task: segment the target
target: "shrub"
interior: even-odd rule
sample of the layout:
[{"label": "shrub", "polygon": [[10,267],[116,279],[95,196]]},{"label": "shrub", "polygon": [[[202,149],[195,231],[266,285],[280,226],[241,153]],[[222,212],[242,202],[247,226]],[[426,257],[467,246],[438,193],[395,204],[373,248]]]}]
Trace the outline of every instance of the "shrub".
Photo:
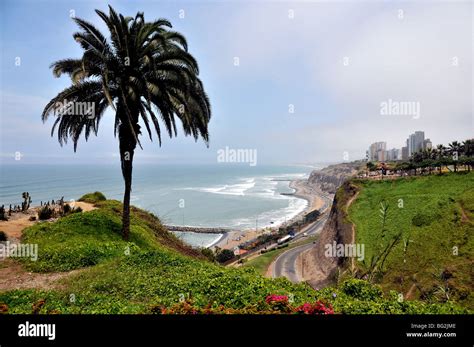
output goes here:
[{"label": "shrub", "polygon": [[267,304],[268,304],[272,311],[275,311],[287,313],[291,312],[292,308],[290,307],[289,302],[288,296],[284,295],[277,295],[271,294],[273,295],[268,295],[265,300]]},{"label": "shrub", "polygon": [[63,209],[63,215],[66,215],[70,213],[72,209],[70,205],[68,204],[64,204]]},{"label": "shrub", "polygon": [[83,211],[81,207],[72,207],[68,204],[64,204],[62,208],[61,216],[64,217],[70,214],[77,213],[79,213]]},{"label": "shrub", "polygon": [[83,212],[83,209],[80,207],[76,207],[72,209],[71,212],[72,213],[79,213]]},{"label": "shrub", "polygon": [[426,214],[420,213],[418,213],[414,215],[412,219],[412,225],[419,227],[426,226],[430,225],[433,221],[433,217]]},{"label": "shrub", "polygon": [[218,253],[216,257],[216,259],[219,263],[223,263],[230,260],[234,258],[234,256],[235,256],[233,251],[226,249],[224,249]]},{"label": "shrub", "polygon": [[377,285],[372,285],[368,282],[363,280],[351,279],[344,282],[341,289],[344,293],[355,298],[362,300],[374,300],[382,296],[382,291]]},{"label": "shrub", "polygon": [[317,315],[321,314],[322,315],[334,314],[334,311],[331,305],[326,306],[323,302],[319,301],[318,301],[314,304],[306,303],[300,306],[295,309],[295,312],[302,314]]},{"label": "shrub", "polygon": [[6,304],[0,304],[0,314],[4,314],[8,313],[8,305]]},{"label": "shrub", "polygon": [[38,216],[39,220],[47,220],[53,217],[54,215],[54,209],[53,209],[48,206],[44,205],[44,206],[40,208],[38,212]]},{"label": "shrub", "polygon": [[327,305],[320,301],[315,302],[314,304],[306,303],[300,306],[296,307],[291,306],[288,300],[288,297],[284,295],[269,295],[266,299],[267,306],[261,306],[258,304],[250,305],[240,308],[232,308],[221,305],[214,307],[210,304],[204,307],[197,305],[191,300],[186,300],[168,307],[157,305],[152,305],[149,309],[150,312],[156,314],[172,314],[185,315],[190,314],[194,315],[199,314],[326,314],[334,314],[331,304]]},{"label": "shrub", "polygon": [[216,256],[212,250],[208,248],[202,248],[200,251],[209,261],[214,262],[216,260]]},{"label": "shrub", "polygon": [[94,204],[98,202],[107,200],[104,194],[100,192],[96,191],[96,192],[83,195],[79,200],[80,201]]}]

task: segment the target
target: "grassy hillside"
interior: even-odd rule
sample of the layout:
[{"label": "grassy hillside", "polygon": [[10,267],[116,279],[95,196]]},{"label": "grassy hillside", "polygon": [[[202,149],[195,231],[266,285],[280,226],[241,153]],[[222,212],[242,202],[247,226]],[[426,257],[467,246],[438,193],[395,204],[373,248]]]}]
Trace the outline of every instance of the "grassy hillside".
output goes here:
[{"label": "grassy hillside", "polygon": [[[474,219],[474,173],[437,175],[386,181],[354,181],[360,188],[359,196],[349,209],[349,218],[355,225],[357,243],[365,244],[365,263],[357,263],[363,269],[368,267],[371,257],[375,255],[383,244],[399,233],[403,236],[385,261],[385,274],[378,280],[384,289],[393,289],[411,298],[420,298],[430,302],[454,301],[472,309],[474,305],[473,292]],[[382,233],[381,204],[388,205],[385,229]]]},{"label": "grassy hillside", "polygon": [[[97,201],[97,210],[69,215],[54,222],[39,223],[25,230],[22,242],[39,243],[39,258],[37,262],[23,260],[24,265],[30,270],[44,272],[80,269],[62,280],[55,290],[16,290],[0,293],[0,312],[22,313],[174,313],[210,312],[215,313],[237,313],[288,312],[288,306],[294,308],[306,302],[321,300],[327,305],[332,305],[336,313],[421,313],[434,312],[457,313],[465,311],[452,305],[428,305],[418,302],[398,302],[393,294],[383,295],[379,288],[362,281],[352,280],[338,287],[315,291],[305,284],[295,285],[284,279],[273,280],[262,277],[252,268],[227,268],[204,259],[200,251],[189,248],[164,229],[157,218],[148,212],[134,208],[132,212],[130,242],[124,242],[120,236],[120,201]],[[287,305],[276,305],[266,302],[266,297],[273,294],[288,296]]]},{"label": "grassy hillside", "polygon": [[121,216],[122,206],[120,202],[112,200],[102,201],[102,199],[93,200],[89,194],[88,202],[95,201],[98,209],[85,213],[76,213],[60,219],[53,223],[38,223],[24,231],[22,243],[38,243],[39,257],[37,262],[25,261],[27,268],[33,271],[43,272],[54,271],[65,271],[98,264],[108,259],[114,258],[138,250],[153,250],[167,248],[176,250],[182,253],[197,257],[204,258],[199,252],[187,246],[172,234],[167,232],[162,226],[158,218],[143,210],[132,208],[130,242],[123,241],[121,235]]}]

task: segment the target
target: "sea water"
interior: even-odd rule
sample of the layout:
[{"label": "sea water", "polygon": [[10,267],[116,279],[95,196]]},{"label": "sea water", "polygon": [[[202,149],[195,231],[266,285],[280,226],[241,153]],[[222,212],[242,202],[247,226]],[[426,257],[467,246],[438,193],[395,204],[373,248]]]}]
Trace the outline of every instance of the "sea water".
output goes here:
[{"label": "sea water", "polygon": [[[213,165],[160,165],[142,164],[134,166],[131,203],[136,206],[151,211],[161,219],[164,224],[184,226],[213,227],[222,227],[234,229],[244,229],[278,225],[300,213],[308,205],[305,200],[282,194],[293,192],[289,185],[290,180],[307,177],[313,168],[306,166],[275,166]],[[32,205],[39,205],[40,201],[57,200],[64,196],[65,200],[77,199],[87,192],[102,191],[107,198],[122,200],[124,185],[119,165],[57,165],[7,164],[0,168],[0,205],[21,204],[21,192],[28,191],[32,198]],[[222,235],[178,232],[178,236],[191,245],[205,247],[217,241]]]}]

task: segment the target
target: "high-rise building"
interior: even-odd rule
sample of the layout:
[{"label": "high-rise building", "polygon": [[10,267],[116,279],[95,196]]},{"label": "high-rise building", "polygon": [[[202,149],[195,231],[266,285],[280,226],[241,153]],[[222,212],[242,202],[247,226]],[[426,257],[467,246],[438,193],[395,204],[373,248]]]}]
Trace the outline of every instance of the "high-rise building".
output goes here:
[{"label": "high-rise building", "polygon": [[432,141],[431,143],[430,139],[425,139],[423,142],[423,149],[428,149],[432,148]]},{"label": "high-rise building", "polygon": [[410,135],[407,141],[408,145],[408,157],[410,157],[415,153],[422,149],[423,149],[423,143],[425,140],[423,131],[415,131],[415,133]]},{"label": "high-rise building", "polygon": [[403,160],[407,160],[409,159],[408,150],[408,146],[404,146],[403,148],[402,146],[401,153],[401,159]]},{"label": "high-rise building", "polygon": [[369,148],[368,153],[369,161],[385,161],[386,143],[387,142],[376,142],[372,144],[371,144]]},{"label": "high-rise building", "polygon": [[385,160],[389,161],[393,161],[401,159],[400,156],[400,149],[393,148],[387,151],[386,152],[386,158]]}]

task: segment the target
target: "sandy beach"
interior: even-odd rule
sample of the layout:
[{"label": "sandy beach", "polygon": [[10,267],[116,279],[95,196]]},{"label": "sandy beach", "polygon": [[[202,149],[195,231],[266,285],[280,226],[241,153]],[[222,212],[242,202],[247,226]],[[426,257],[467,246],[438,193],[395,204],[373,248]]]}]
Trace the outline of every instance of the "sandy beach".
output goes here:
[{"label": "sandy beach", "polygon": [[[294,217],[286,221],[286,224],[290,224],[297,220],[301,219],[305,215],[310,212],[320,208],[324,206],[324,201],[320,195],[322,193],[308,185],[307,179],[292,180],[288,186],[296,191],[291,195],[307,201],[307,207]],[[279,225],[275,225],[270,228],[269,227],[263,228],[257,230],[253,229],[249,230],[232,231],[223,235],[212,247],[217,247],[225,249],[233,249],[243,243],[254,239],[268,231],[268,230],[275,229],[285,224],[283,223]]]}]

